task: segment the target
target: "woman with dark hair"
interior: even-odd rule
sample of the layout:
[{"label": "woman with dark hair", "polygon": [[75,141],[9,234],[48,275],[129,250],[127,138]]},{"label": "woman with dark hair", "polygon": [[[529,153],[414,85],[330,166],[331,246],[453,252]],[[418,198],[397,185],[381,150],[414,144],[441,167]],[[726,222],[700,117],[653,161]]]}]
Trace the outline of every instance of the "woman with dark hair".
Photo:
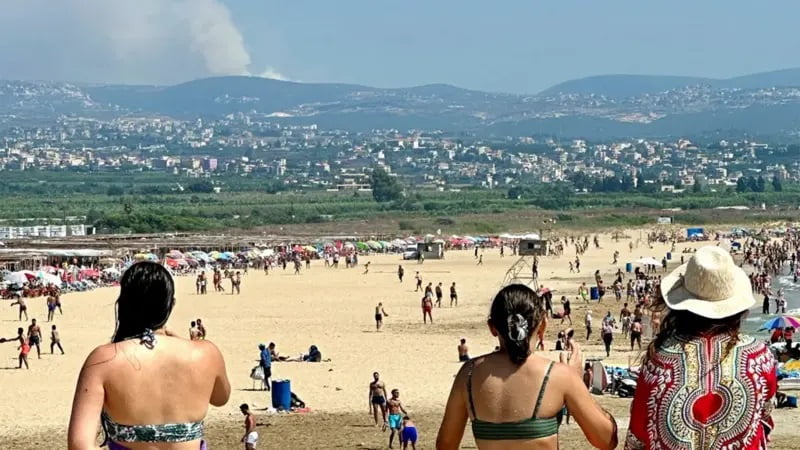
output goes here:
[{"label": "woman with dark hair", "polygon": [[662,281],[660,296],[656,295],[654,307],[657,312],[666,311],[655,339],[651,342],[643,359],[636,392],[631,407],[631,421],[625,448],[631,450],[656,448],[665,449],[697,448],[710,450],[723,449],[758,450],[767,448],[767,437],[773,426],[770,415],[774,396],[777,390],[776,361],[763,343],[740,333],[743,318],[755,303],[748,276],[738,267],[726,251],[715,246],[697,249],[688,262]]},{"label": "woman with dark hair", "polygon": [[221,353],[211,342],[204,340],[191,341],[179,338],[167,331],[166,325],[175,303],[173,281],[168,271],[161,265],[149,262],[133,264],[122,276],[120,295],[116,304],[116,329],[111,343],[96,347],[87,358],[78,379],[68,434],[68,449],[73,450],[97,449],[96,440],[98,418],[103,426],[110,449],[144,449],[196,450],[203,448],[203,420],[210,404],[220,406],[226,404],[230,395],[230,387]]},{"label": "woman with dark hair", "polygon": [[617,444],[617,430],[614,418],[598,406],[582,383],[580,376],[583,362],[580,350],[575,343],[572,355],[561,354],[562,363],[556,363],[532,354],[530,341],[545,312],[534,292],[526,286],[517,284],[504,287],[493,300],[488,326],[492,335],[497,337],[500,345],[498,351],[474,359],[464,364],[455,379],[437,439],[437,450],[459,449],[467,421],[471,419],[474,438],[479,449],[558,449],[558,416],[566,406],[580,426],[590,443],[596,448],[613,449]]}]

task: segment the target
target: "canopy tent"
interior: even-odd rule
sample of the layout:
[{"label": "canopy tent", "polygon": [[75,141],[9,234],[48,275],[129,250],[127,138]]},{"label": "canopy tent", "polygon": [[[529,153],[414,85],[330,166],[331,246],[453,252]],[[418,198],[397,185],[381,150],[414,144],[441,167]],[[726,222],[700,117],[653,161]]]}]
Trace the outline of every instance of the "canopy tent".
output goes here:
[{"label": "canopy tent", "polygon": [[635,261],[637,264],[646,265],[660,265],[661,263],[662,262],[654,258],[650,257],[645,257],[639,259]]}]

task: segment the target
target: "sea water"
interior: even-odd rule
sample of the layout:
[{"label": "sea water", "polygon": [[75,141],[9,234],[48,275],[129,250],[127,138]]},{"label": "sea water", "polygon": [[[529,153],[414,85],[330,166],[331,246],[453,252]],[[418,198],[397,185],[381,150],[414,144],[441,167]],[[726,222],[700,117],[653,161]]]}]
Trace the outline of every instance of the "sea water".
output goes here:
[{"label": "sea water", "polygon": [[[787,303],[786,308],[786,315],[800,317],[800,280],[796,284],[792,275],[785,275],[788,271],[788,264],[782,270],[782,275],[774,276],[771,285],[772,293],[770,296],[769,314],[766,315],[762,314],[763,294],[754,294],[757,303],[750,310],[748,315],[745,319],[743,325],[743,331],[757,338],[761,338],[768,339],[771,334],[767,331],[758,331],[768,320],[779,316],[774,314],[776,307],[775,299],[777,296],[778,290],[782,289]],[[752,271],[748,269],[748,274]]]}]

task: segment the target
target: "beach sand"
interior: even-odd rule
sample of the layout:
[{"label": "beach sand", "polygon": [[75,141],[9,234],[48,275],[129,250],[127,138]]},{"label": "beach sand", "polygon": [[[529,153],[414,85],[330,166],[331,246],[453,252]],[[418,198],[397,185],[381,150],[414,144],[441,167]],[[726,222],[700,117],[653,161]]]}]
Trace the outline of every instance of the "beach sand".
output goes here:
[{"label": "beach sand", "polygon": [[[403,402],[420,427],[421,448],[431,448],[452,381],[459,367],[456,349],[460,337],[467,338],[472,356],[492,351],[496,344],[485,326],[491,296],[501,287],[506,271],[518,259],[507,250],[503,259],[496,248],[484,250],[483,265],[478,267],[471,251],[447,251],[445,260],[426,260],[422,266],[394,255],[361,256],[359,268],[326,269],[321,261],[313,261],[311,269],[295,276],[292,269],[271,271],[268,276],[256,270],[243,278],[241,295],[231,295],[229,282],[226,294],[195,295],[193,277],[177,277],[177,304],[168,326],[172,331],[188,336],[189,321],[202,317],[210,338],[224,354],[232,387],[231,401],[223,408],[210,408],[207,423],[211,449],[239,448],[242,429],[238,404],[247,402],[257,413],[262,439],[258,448],[385,448],[388,435],[372,427],[367,388],[373,371],[380,372],[389,389],[399,388]],[[67,355],[49,355],[49,332],[41,361],[32,350],[29,371],[15,369],[17,351],[13,344],[0,345],[0,449],[63,449],[75,382],[83,360],[93,347],[108,341],[113,331],[116,287],[63,296],[64,314],[55,317]],[[581,281],[593,284],[593,272],[599,268],[608,284],[618,267],[611,267],[613,251],[620,250],[619,266],[644,256],[662,257],[669,248],[664,244],[648,249],[645,243],[629,253],[629,238],[614,243],[608,235],[600,235],[602,249],[591,248],[581,259],[582,274],[569,274],[567,261],[575,259],[571,248],[561,257],[541,257],[539,282],[555,290],[554,303],[564,294],[572,297],[574,325],[582,341],[584,305],[574,299]],[[291,379],[292,389],[313,411],[302,415],[269,415],[261,411],[271,404],[267,393],[254,389],[249,374],[258,357],[257,344],[275,342],[280,353],[294,358],[314,343],[331,362],[316,364],[284,362],[273,364],[274,377]],[[421,293],[414,293],[414,272],[419,270],[425,284],[443,282],[444,307],[433,309],[435,324],[423,326],[420,307]],[[795,448],[793,423],[800,419],[798,410],[776,410],[773,448]],[[624,439],[629,401],[605,395],[597,399],[619,417],[620,441]],[[4,302],[0,306],[0,336],[11,338],[22,323],[16,321],[17,310]],[[561,448],[589,448],[575,424],[561,429]],[[606,310],[617,316],[621,307],[609,293],[601,305],[591,304],[597,329]],[[29,300],[29,317],[37,318],[47,331],[45,298]],[[620,335],[610,361],[624,366],[639,353],[625,350]],[[375,333],[374,306],[381,300],[388,314],[382,332]],[[586,357],[604,356],[598,332],[584,348]],[[449,308],[449,284],[457,282],[459,307]],[[552,319],[548,331],[547,349],[552,349],[558,326]],[[400,284],[395,273],[399,263],[406,268],[405,282]],[[462,448],[475,448],[468,429]],[[371,261],[369,274],[362,275],[365,262]],[[542,352],[548,357],[557,358],[556,352]],[[640,231],[629,231],[636,240]],[[669,268],[676,267],[677,254]]]}]

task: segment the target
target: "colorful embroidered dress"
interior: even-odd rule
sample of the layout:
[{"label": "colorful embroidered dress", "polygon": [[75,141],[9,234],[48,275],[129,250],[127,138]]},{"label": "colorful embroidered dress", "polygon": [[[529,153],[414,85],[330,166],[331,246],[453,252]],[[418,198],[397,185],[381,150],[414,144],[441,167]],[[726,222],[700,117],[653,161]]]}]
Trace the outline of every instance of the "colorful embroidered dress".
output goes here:
[{"label": "colorful embroidered dress", "polygon": [[642,367],[635,396],[632,405],[629,431],[625,446],[626,450],[648,449],[655,450],[753,450],[766,449],[768,433],[774,426],[771,418],[772,400],[777,390],[776,361],[764,344],[744,335],[723,360],[726,347],[730,339],[726,334],[711,337],[688,340],[677,338],[668,339],[652,360]]}]

